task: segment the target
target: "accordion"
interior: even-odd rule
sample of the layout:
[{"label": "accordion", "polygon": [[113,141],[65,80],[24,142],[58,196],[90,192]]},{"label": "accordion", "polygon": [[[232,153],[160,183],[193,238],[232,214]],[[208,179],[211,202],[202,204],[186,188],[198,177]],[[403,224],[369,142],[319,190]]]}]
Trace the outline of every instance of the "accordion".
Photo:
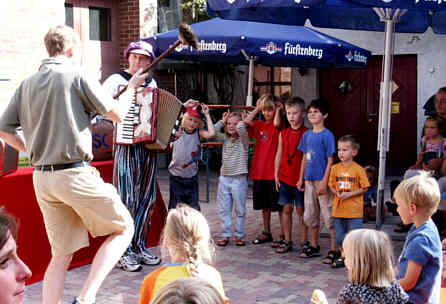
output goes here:
[{"label": "accordion", "polygon": [[172,131],[181,111],[182,104],[177,97],[165,90],[156,88],[142,88],[137,90],[131,106],[122,123],[117,124],[115,130],[115,144],[128,145],[139,143],[146,143],[145,147],[149,149],[158,150],[164,150],[169,143]]}]

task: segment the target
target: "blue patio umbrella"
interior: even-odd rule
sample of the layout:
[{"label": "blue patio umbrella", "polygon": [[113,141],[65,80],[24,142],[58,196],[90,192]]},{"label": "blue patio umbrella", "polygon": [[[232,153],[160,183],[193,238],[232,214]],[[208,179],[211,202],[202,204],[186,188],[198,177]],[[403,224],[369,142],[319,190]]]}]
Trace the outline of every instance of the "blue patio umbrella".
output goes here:
[{"label": "blue patio umbrella", "polygon": [[[172,59],[198,61],[223,62],[237,64],[250,64],[250,69],[247,104],[252,105],[252,85],[254,61],[260,64],[270,66],[307,67],[316,68],[333,67],[363,68],[367,66],[371,52],[354,45],[303,26],[293,26],[255,22],[228,20],[216,18],[191,25],[199,41],[200,50],[195,50],[190,47],[180,46],[166,58]],[[178,30],[173,30],[144,39],[152,44],[156,55],[160,54],[167,49],[178,39]]]},{"label": "blue patio umbrella", "polygon": [[212,14],[216,12],[223,18],[238,20],[258,21],[282,24],[303,25],[308,19],[313,26],[319,27],[358,30],[381,31],[385,32],[385,40],[384,61],[382,79],[378,136],[378,143],[379,157],[377,226],[382,225],[381,211],[384,194],[385,170],[386,154],[388,150],[389,142],[391,108],[391,87],[392,55],[394,51],[394,32],[417,33],[424,33],[430,26],[436,34],[446,34],[446,1],[442,0],[267,0],[230,0],[226,1],[214,0],[207,0],[208,11]]}]

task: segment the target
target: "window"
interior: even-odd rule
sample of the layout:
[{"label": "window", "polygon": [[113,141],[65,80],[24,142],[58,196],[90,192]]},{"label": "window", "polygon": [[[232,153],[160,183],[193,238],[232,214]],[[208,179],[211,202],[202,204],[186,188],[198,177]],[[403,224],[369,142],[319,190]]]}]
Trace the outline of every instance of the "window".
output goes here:
[{"label": "window", "polygon": [[262,94],[269,93],[281,98],[284,99],[291,95],[291,68],[287,67],[270,67],[259,65],[255,66],[254,79],[254,94],[258,96],[255,97],[260,97]]},{"label": "window", "polygon": [[89,17],[90,33],[90,37],[89,35],[90,40],[105,41],[111,41],[111,8],[89,7]]},{"label": "window", "polygon": [[73,5],[68,3],[65,3],[65,23],[68,27],[69,26],[73,27],[74,24],[73,19]]}]

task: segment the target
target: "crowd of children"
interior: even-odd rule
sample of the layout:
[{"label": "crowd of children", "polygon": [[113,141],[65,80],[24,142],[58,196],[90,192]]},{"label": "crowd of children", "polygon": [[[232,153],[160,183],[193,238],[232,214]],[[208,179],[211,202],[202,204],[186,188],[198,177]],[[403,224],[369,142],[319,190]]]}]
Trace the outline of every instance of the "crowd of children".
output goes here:
[{"label": "crowd of children", "polygon": [[[262,210],[263,231],[251,242],[256,245],[271,242],[276,253],[285,253],[293,250],[292,221],[294,207],[297,211],[300,234],[299,258],[321,257],[319,238],[321,220],[330,233],[330,249],[322,261],[334,268],[347,267],[350,284],[339,293],[338,303],[439,303],[442,262],[442,249],[438,231],[431,218],[440,203],[440,190],[436,180],[423,174],[404,180],[395,191],[397,210],[404,224],[413,224],[395,270],[392,264],[392,251],[389,239],[385,233],[363,228],[363,222],[376,217],[376,169],[370,166],[364,168],[354,161],[361,145],[350,135],[343,136],[337,140],[337,155],[340,161],[335,164],[336,144],[334,134],[324,126],[328,115],[328,104],[322,99],[313,100],[306,109],[305,102],[299,97],[290,98],[283,105],[270,94],[265,94],[258,100],[256,108],[249,113],[225,112],[214,128],[206,108],[208,130],[204,131],[199,122],[188,128],[183,118],[183,127],[189,135],[200,129],[199,134],[204,137],[216,136],[218,140],[223,142],[222,163],[219,180],[217,202],[221,226],[220,239],[215,243],[219,246],[227,246],[233,238],[232,216],[235,212],[235,245],[244,246],[246,241],[245,227],[246,201],[248,189],[247,176],[253,180],[253,210]],[[178,265],[169,267],[185,268],[180,276],[198,276],[196,261],[204,264],[198,253],[193,260],[188,249],[180,255],[172,249],[172,243],[176,242],[165,233],[165,243]],[[435,135],[436,125],[434,119],[428,119],[425,146],[443,152],[443,144]],[[271,214],[274,210],[279,212],[281,232],[278,238],[274,239],[271,230]],[[154,293],[153,278],[160,275],[160,271],[147,277],[141,291],[142,295]],[[250,137],[255,139],[254,154],[251,166],[248,172],[248,154]],[[325,303],[323,293],[318,291],[311,301],[315,303]],[[424,152],[414,168],[423,167],[429,154]],[[312,129],[304,126],[305,112]],[[193,245],[185,241],[180,241],[181,246],[188,248]],[[169,214],[166,232],[170,231],[169,224],[173,215]],[[259,113],[263,114],[264,120],[255,120]],[[200,136],[196,135],[194,145],[198,145]],[[148,303],[148,299],[142,297],[141,304]],[[171,194],[177,191],[171,184]],[[286,122],[281,116],[284,108]],[[199,210],[196,205],[183,201]],[[220,282],[216,289],[222,291]],[[188,166],[179,166],[180,171]]]},{"label": "crowd of children", "polygon": [[[170,257],[170,262],[148,274],[141,285],[139,304],[177,303],[216,304],[228,303],[220,273],[211,265],[214,249],[210,229],[194,195],[184,192],[190,188],[198,191],[194,180],[198,172],[196,168],[188,176],[183,174],[195,161],[195,153],[199,153],[199,137],[215,137],[223,142],[223,154],[218,189],[217,204],[221,222],[221,233],[216,245],[225,246],[232,240],[232,214],[235,210],[235,245],[245,246],[245,225],[248,167],[249,134],[257,139],[257,153],[252,166],[258,166],[251,174],[255,181],[254,209],[263,211],[264,230],[252,243],[256,245],[273,241],[270,226],[271,210],[280,211],[281,236],[273,244],[277,253],[285,253],[292,250],[292,215],[295,206],[297,212],[301,239],[299,258],[320,257],[319,235],[320,217],[330,232],[330,249],[322,262],[335,268],[347,267],[349,283],[338,294],[337,303],[359,303],[364,304],[387,303],[438,304],[446,291],[441,288],[446,245],[446,239],[441,242],[439,232],[432,219],[441,201],[440,187],[437,181],[426,171],[404,180],[393,191],[397,211],[404,225],[411,224],[402,252],[394,266],[391,242],[385,232],[363,228],[364,202],[373,210],[376,199],[374,167],[362,167],[353,160],[361,147],[352,135],[343,136],[337,140],[338,163],[333,164],[336,151],[334,135],[323,125],[329,111],[322,99],[313,100],[307,108],[311,131],[304,126],[305,102],[297,97],[287,100],[284,105],[288,127],[280,119],[281,106],[277,104],[270,94],[262,97],[255,110],[250,115],[227,111],[214,127],[207,106],[201,105],[208,127],[204,130],[196,101],[192,101],[177,137],[184,140],[173,143],[175,156],[171,164],[171,178],[182,177],[181,185],[176,179],[171,185],[171,193],[175,192],[163,232],[164,255]],[[9,242],[13,248],[15,227],[12,220],[0,210],[0,253]],[[328,304],[323,290],[315,290],[309,303]],[[0,267],[0,276],[3,286],[12,282],[3,273],[14,271],[8,267]],[[254,119],[254,115],[261,111],[266,117],[265,123]],[[23,276],[22,285],[30,273],[22,262]],[[174,147],[182,142],[184,147]]]}]

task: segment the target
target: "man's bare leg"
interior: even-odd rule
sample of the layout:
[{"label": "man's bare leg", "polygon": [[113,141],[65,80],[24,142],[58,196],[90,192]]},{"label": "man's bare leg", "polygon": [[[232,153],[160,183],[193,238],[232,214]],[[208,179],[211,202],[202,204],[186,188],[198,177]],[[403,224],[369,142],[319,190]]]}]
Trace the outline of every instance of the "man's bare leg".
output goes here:
[{"label": "man's bare leg", "polygon": [[90,304],[95,302],[96,295],[101,285],[106,277],[116,264],[129,245],[134,232],[134,227],[132,226],[120,233],[116,233],[109,235],[99,249],[94,258],[91,267],[87,280],[86,280],[79,296],[79,300],[86,304]]},{"label": "man's bare leg", "polygon": [[73,255],[65,255],[67,256],[52,257],[48,266],[45,272],[42,290],[43,304],[59,304],[63,294],[65,281],[67,270],[71,262]]}]

